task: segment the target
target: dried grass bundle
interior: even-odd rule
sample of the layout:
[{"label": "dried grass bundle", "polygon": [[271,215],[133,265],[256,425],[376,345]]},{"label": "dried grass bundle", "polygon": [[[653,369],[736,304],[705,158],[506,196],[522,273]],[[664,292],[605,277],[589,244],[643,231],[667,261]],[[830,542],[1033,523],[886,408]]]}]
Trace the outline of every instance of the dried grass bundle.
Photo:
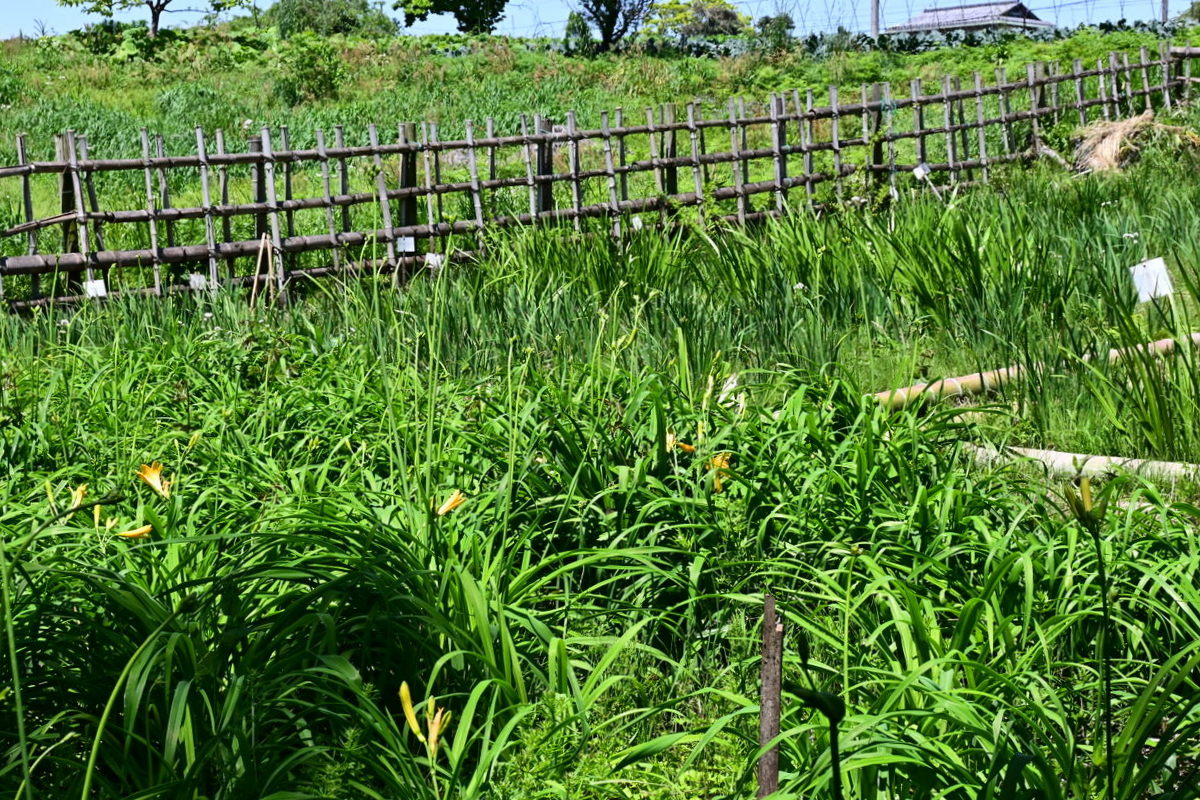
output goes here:
[{"label": "dried grass bundle", "polygon": [[1138,116],[1118,121],[1100,121],[1085,127],[1075,153],[1075,164],[1078,171],[1091,172],[1116,171],[1129,163],[1139,151],[1138,142],[1153,134],[1168,133],[1179,135],[1185,144],[1200,148],[1200,135],[1185,128],[1157,123],[1152,110],[1148,110]]}]

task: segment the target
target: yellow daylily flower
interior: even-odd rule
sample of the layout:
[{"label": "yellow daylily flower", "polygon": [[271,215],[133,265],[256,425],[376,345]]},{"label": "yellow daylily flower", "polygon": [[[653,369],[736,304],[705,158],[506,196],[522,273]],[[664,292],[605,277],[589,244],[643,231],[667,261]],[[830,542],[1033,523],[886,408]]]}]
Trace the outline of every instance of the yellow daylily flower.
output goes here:
[{"label": "yellow daylily flower", "polygon": [[429,725],[430,734],[429,741],[429,750],[432,758],[436,758],[441,733],[449,727],[451,713],[442,708],[438,708],[435,716]]},{"label": "yellow daylily flower", "polygon": [[116,536],[127,539],[137,539],[148,538],[154,526],[148,524],[135,529],[123,532],[117,533]]},{"label": "yellow daylily flower", "polygon": [[466,497],[461,491],[456,489],[446,501],[437,509],[436,514],[439,516],[444,516],[460,506],[465,502]]},{"label": "yellow daylily flower", "polygon": [[158,494],[164,499],[170,498],[170,481],[163,481],[162,474],[163,466],[159,461],[154,461],[151,465],[142,464],[139,469],[135,471],[135,475],[148,485]]},{"label": "yellow daylily flower", "polygon": [[410,728],[421,743],[427,742],[420,728],[411,699],[411,693],[407,682],[402,682],[399,692],[402,707],[408,724]]},{"label": "yellow daylily flower", "polygon": [[88,483],[83,483],[71,492],[71,501],[70,508],[77,508],[82,505],[84,499],[87,493]]},{"label": "yellow daylily flower", "polygon": [[730,453],[722,453],[715,456],[709,461],[708,468],[714,472],[714,480],[713,489],[714,493],[719,493],[723,491],[722,474],[727,473],[730,459]]},{"label": "yellow daylily flower", "polygon": [[669,452],[677,448],[683,452],[688,454],[692,454],[696,452],[696,448],[692,445],[677,439],[674,433],[668,432],[666,439],[666,449]]}]

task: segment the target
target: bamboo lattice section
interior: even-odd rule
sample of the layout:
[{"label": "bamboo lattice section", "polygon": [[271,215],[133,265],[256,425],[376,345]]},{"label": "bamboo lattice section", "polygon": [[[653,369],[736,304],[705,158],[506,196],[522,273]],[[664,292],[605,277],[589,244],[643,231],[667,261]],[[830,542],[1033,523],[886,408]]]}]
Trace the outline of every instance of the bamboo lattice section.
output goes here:
[{"label": "bamboo lattice section", "polygon": [[539,224],[569,224],[578,230],[597,219],[616,237],[688,211],[699,221],[747,222],[806,207],[986,182],[997,165],[1039,156],[1048,130],[1126,117],[1189,99],[1192,61],[1200,49],[1162,47],[1154,57],[1143,47],[1136,60],[1116,52],[1093,66],[1076,61],[1069,70],[1034,63],[1016,78],[998,69],[993,84],[976,72],[972,80],[914,81],[900,92],[890,84],[865,85],[852,103],[836,90],[778,93],[757,106],[734,100],[719,113],[696,102],[645,109],[645,124],[628,124],[625,109],[602,115],[599,128],[582,128],[572,111],[559,126],[541,116],[521,117],[513,135],[498,135],[492,118],[481,132],[468,120],[461,139],[441,140],[437,124],[400,123],[387,134],[370,124],[365,145],[347,145],[344,128],[314,132],[311,147],[296,147],[289,129],[260,129],[235,153],[225,132],[196,130],[190,154],[167,155],[163,138],[141,131],[141,157],[93,159],[87,139],[69,130],[58,138],[54,160],[31,161],[25,136],[17,137],[17,164],[0,168],[0,192],[17,196],[24,221],[0,234],[0,297],[14,310],[93,297],[203,290],[238,284],[276,295],[297,279],[337,274],[386,273],[401,281],[420,269],[439,268],[452,253],[451,236],[482,246],[486,231]]}]

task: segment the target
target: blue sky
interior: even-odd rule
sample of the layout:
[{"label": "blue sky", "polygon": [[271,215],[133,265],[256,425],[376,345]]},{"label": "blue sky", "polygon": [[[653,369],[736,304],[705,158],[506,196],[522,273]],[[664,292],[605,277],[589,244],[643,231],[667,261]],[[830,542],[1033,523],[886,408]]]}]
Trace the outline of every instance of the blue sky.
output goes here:
[{"label": "blue sky", "polygon": [[[752,18],[779,12],[791,13],[800,32],[832,30],[840,25],[853,30],[864,30],[868,27],[869,0],[738,0],[737,5]],[[1147,19],[1158,16],[1162,0],[1026,0],[1026,4],[1044,19],[1067,25],[1111,19]],[[96,20],[76,8],[61,7],[55,0],[0,0],[0,38],[34,33],[43,27],[50,31],[60,33]],[[515,35],[559,35],[572,8],[571,0],[513,0],[498,32]],[[926,7],[955,5],[974,0],[882,0],[884,26],[897,23]],[[454,31],[453,19],[433,18],[410,29],[414,33]],[[191,24],[201,19],[198,13],[165,14],[166,24],[173,26]],[[1170,0],[1171,14],[1184,11],[1191,0]],[[175,0],[181,8],[196,7],[200,2]],[[120,18],[135,19],[146,15],[135,11]],[[268,6],[271,0],[258,0],[260,7]]]}]

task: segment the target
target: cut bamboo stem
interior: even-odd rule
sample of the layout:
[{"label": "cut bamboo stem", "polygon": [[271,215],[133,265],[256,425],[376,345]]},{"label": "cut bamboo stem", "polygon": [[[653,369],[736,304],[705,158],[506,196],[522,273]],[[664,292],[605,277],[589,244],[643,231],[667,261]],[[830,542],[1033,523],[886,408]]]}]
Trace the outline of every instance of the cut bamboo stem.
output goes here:
[{"label": "cut bamboo stem", "polygon": [[1041,466],[1049,477],[1068,480],[1080,477],[1104,478],[1123,473],[1129,473],[1152,479],[1174,481],[1200,479],[1200,465],[1181,462],[1171,462],[1086,454],[1018,447],[1000,448],[967,444],[965,448],[979,466],[996,467],[1013,463],[1030,462]]},{"label": "cut bamboo stem", "polygon": [[[902,388],[878,392],[873,397],[888,410],[900,410],[915,403],[951,397],[976,395],[995,390],[1003,386],[1021,380],[1029,369],[1021,365],[1011,365],[1000,369],[945,379],[930,383],[922,383]],[[1168,338],[1127,348],[1111,349],[1103,358],[1110,364],[1118,362],[1129,356],[1142,353],[1156,357],[1170,354],[1176,350],[1181,341],[1172,338]],[[1200,332],[1191,334],[1182,341],[1200,347]],[[1101,357],[1096,354],[1088,354],[1083,357],[1083,361],[1094,361]],[[1035,371],[1040,371],[1043,365],[1036,365]]]}]

